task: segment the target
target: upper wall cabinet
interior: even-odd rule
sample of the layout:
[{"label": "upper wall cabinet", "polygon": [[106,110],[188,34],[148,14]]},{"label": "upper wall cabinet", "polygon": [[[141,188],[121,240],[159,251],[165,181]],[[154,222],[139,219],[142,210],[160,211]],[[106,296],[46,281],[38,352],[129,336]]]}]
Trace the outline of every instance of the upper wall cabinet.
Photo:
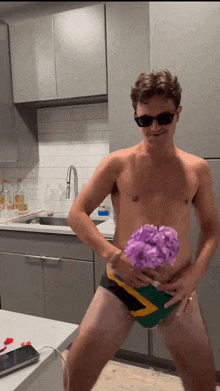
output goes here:
[{"label": "upper wall cabinet", "polygon": [[106,5],[107,52],[108,76],[108,91],[109,113],[110,139],[110,153],[120,149],[128,148],[141,142],[143,138],[140,130],[134,120],[134,111],[130,97],[131,91],[131,86],[134,86],[136,79],[140,73],[149,71],[150,67],[149,25],[149,3],[144,1],[130,2],[119,2],[109,1]]},{"label": "upper wall cabinet", "polygon": [[86,96],[101,95],[107,93],[106,70],[105,29],[104,4],[99,4],[94,6],[82,8],[56,14],[54,16],[55,52],[56,59],[57,87],[58,99],[65,98],[70,98]]},{"label": "upper wall cabinet", "polygon": [[54,40],[53,25],[53,16],[46,16],[30,20],[20,21],[15,24],[10,24],[9,28],[10,36],[10,43],[12,70],[12,78],[14,103],[37,101],[55,99],[57,98],[56,88],[55,65]]},{"label": "upper wall cabinet", "polygon": [[104,4],[99,4],[94,6],[82,8],[43,17],[25,20],[10,24],[10,41],[14,103],[41,101],[107,94],[105,28],[105,8]]},{"label": "upper wall cabinet", "polygon": [[0,87],[0,143],[0,162],[17,162],[17,142],[15,128],[15,110],[12,99],[12,91],[10,65],[9,47],[8,36],[8,25],[0,20]]},{"label": "upper wall cabinet", "polygon": [[203,158],[220,158],[220,133],[219,129],[220,117],[220,96],[219,92],[220,86],[220,52],[219,48],[220,26],[220,2],[163,2],[149,1],[150,13],[150,43],[151,47],[150,54],[151,69],[165,68],[178,77],[182,90],[182,95],[181,104],[183,108],[174,138],[175,143],[179,148]]}]

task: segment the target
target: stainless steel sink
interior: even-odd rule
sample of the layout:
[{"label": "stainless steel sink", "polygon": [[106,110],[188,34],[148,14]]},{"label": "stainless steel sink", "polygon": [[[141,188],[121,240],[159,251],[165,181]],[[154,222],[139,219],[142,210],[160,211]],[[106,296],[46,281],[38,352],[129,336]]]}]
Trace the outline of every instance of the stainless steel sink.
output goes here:
[{"label": "stainless steel sink", "polygon": [[[23,219],[19,221],[14,221],[14,223],[33,224],[49,225],[58,226],[69,226],[67,217],[58,217],[48,216],[46,217],[34,217],[23,220]],[[98,220],[92,219],[92,220],[96,226],[97,225],[103,222],[102,220]]]}]

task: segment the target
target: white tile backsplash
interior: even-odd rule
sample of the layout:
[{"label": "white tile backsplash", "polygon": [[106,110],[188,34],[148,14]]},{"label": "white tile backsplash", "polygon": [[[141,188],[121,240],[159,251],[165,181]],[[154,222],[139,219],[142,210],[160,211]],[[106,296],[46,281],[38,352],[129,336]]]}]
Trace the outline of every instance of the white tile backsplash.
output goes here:
[{"label": "white tile backsplash", "polygon": [[87,120],[87,131],[108,131],[109,129],[109,123],[108,119],[98,119],[96,120]]},{"label": "white tile backsplash", "polygon": [[[16,182],[18,178],[22,178],[22,186],[26,196],[26,201],[29,205],[29,209],[38,209],[50,207],[54,212],[61,212],[68,213],[74,199],[74,184],[73,173],[71,180],[71,191],[69,200],[65,199],[66,189],[66,176],[68,167],[73,164],[76,167],[78,175],[78,188],[79,192],[84,184],[86,184],[103,158],[109,154],[109,132],[108,109],[108,103],[102,103],[98,104],[94,104],[53,108],[38,109],[37,115],[38,121],[39,153],[39,160],[34,167],[28,167],[28,160],[26,166],[18,169],[15,164],[6,167],[0,166],[0,171],[1,179],[7,179],[9,189],[12,193],[16,188]],[[48,183],[50,187],[49,205],[45,194]],[[23,143],[22,147],[28,157],[28,144]],[[104,204],[109,207],[110,201],[110,195],[104,200]]]},{"label": "white tile backsplash", "polygon": [[70,133],[40,133],[38,137],[39,142],[55,143],[59,145],[66,144],[68,144],[72,142],[72,134]]}]

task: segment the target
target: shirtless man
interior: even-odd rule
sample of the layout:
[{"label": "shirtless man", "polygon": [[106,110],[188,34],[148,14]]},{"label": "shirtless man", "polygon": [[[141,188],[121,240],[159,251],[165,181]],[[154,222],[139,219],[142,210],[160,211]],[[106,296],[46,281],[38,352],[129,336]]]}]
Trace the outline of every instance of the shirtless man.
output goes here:
[{"label": "shirtless man", "polygon": [[[177,79],[166,70],[140,74],[132,91],[131,96],[137,122],[143,135],[143,140],[138,145],[111,153],[104,158],[87,184],[81,191],[71,208],[69,215],[69,224],[80,240],[100,255],[109,270],[122,278],[125,283],[132,287],[148,286],[153,279],[161,282],[157,289],[172,292],[173,296],[168,306],[180,301],[180,304],[156,327],[177,369],[186,391],[216,391],[214,361],[206,328],[201,315],[197,297],[196,288],[198,281],[205,276],[207,267],[217,247],[219,239],[218,215],[212,189],[212,180],[208,163],[204,159],[185,152],[176,147],[173,142],[174,133],[181,114],[181,88]],[[79,337],[73,341],[66,363],[70,377],[70,391],[88,391],[92,389],[106,363],[111,360],[129,335],[132,326],[135,320],[127,307],[118,297],[103,286],[99,286],[79,328]],[[156,269],[135,269],[123,252],[132,233],[145,224],[162,225],[174,228],[177,232],[181,244],[174,267],[168,263]],[[115,217],[116,228],[112,245],[101,235],[89,216],[98,207],[108,194],[111,194]],[[190,206],[192,202],[200,225],[200,232],[195,260],[193,264],[190,240]],[[64,389],[67,391],[67,378],[65,369],[64,376]]]}]

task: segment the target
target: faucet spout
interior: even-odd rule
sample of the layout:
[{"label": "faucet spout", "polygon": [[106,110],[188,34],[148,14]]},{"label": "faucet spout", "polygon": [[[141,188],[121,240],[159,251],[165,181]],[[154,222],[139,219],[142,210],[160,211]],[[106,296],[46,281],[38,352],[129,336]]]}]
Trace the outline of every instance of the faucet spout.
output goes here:
[{"label": "faucet spout", "polygon": [[66,198],[69,199],[70,197],[70,189],[71,175],[72,170],[74,174],[74,186],[75,200],[78,195],[78,178],[77,171],[74,165],[70,165],[67,171],[66,184],[67,182],[66,194]]}]

